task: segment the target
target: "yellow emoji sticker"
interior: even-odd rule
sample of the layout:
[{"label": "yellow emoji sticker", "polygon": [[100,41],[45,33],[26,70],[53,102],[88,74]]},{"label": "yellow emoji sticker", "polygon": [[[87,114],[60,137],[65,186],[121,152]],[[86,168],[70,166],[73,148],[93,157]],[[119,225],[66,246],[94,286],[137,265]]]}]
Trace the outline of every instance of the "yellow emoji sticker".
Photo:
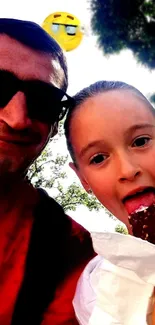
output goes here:
[{"label": "yellow emoji sticker", "polygon": [[81,26],[80,21],[77,17],[69,13],[65,12],[56,12],[54,13],[49,15],[44,21],[42,25],[45,31],[49,33],[59,44],[65,51],[70,51],[78,47],[82,40],[83,34]]}]

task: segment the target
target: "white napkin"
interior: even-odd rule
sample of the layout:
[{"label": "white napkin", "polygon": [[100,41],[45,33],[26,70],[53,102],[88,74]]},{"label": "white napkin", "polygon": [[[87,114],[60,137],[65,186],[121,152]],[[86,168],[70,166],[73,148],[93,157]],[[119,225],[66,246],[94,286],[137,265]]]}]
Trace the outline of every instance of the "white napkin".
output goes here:
[{"label": "white napkin", "polygon": [[151,317],[154,300],[153,295],[155,283],[155,246],[147,242],[128,235],[124,235],[117,233],[91,233],[92,237],[94,249],[99,256],[95,257],[86,267],[79,281],[73,303],[78,320],[80,325],[151,325]]}]

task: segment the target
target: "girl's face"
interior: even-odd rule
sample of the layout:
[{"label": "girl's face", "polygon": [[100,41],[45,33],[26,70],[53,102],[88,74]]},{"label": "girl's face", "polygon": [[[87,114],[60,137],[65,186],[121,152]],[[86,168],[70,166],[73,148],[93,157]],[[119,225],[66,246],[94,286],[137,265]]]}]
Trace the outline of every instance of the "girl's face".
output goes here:
[{"label": "girl's face", "polygon": [[141,97],[136,92],[129,90],[111,90],[88,99],[76,109],[72,117],[70,127],[70,137],[78,166],[78,170],[72,163],[70,165],[75,171],[79,177],[84,187],[87,191],[91,189],[100,202],[114,215],[127,225],[129,230],[128,215],[143,205],[148,205],[155,201],[155,117],[149,108],[150,104]]}]

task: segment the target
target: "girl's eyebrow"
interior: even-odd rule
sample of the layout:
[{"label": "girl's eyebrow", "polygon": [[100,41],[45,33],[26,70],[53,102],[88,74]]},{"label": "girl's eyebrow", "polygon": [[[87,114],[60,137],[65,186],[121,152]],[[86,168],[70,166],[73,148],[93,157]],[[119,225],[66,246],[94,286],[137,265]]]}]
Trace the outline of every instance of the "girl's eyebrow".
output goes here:
[{"label": "girl's eyebrow", "polygon": [[103,140],[95,140],[97,141],[93,141],[91,142],[87,145],[82,148],[79,154],[80,158],[81,157],[90,149],[98,145],[102,145],[101,144],[103,145]]},{"label": "girl's eyebrow", "polygon": [[147,123],[143,123],[139,124],[136,124],[128,128],[125,132],[127,135],[137,130],[147,128],[155,128],[155,125]]},{"label": "girl's eyebrow", "polygon": [[[137,130],[147,128],[155,128],[155,125],[147,123],[143,123],[139,124],[136,124],[127,129],[125,132],[127,135]],[[81,157],[90,149],[98,145],[103,145],[103,140],[96,140],[91,142],[87,145],[82,148],[79,154],[80,158]]]}]

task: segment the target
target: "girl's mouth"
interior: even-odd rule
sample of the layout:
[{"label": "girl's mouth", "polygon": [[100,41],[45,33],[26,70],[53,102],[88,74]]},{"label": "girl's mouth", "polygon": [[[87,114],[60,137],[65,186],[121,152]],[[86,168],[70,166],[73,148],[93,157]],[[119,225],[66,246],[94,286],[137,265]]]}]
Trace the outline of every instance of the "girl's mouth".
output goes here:
[{"label": "girl's mouth", "polygon": [[147,187],[142,190],[137,190],[134,194],[126,196],[123,200],[123,203],[128,213],[128,215],[130,215],[138,210],[142,210],[152,205],[153,204],[155,204],[155,188],[151,187]]}]

